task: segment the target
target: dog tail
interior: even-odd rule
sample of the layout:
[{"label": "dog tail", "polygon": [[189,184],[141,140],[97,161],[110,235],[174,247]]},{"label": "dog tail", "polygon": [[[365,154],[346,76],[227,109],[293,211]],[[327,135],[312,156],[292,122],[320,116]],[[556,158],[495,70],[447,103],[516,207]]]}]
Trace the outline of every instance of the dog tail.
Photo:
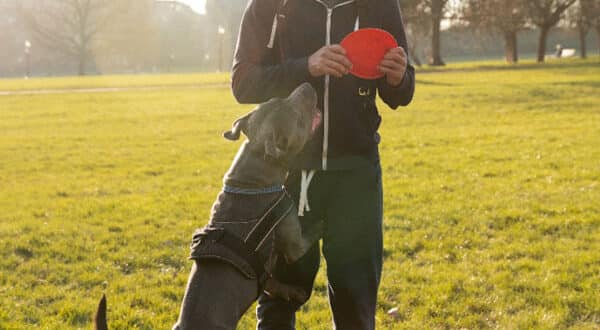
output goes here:
[{"label": "dog tail", "polygon": [[107,303],[105,294],[104,293],[98,305],[98,308],[95,317],[95,330],[108,330],[107,320],[106,317]]}]

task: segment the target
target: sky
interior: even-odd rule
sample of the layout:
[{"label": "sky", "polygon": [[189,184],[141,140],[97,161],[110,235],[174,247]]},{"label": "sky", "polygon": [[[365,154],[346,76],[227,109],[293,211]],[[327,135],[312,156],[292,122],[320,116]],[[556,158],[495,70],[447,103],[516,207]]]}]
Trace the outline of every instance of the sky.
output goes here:
[{"label": "sky", "polygon": [[188,5],[195,11],[199,13],[204,14],[205,12],[205,0],[176,0],[183,3],[184,3]]},{"label": "sky", "polygon": [[[206,0],[175,0],[188,5],[195,11],[201,14],[205,14],[205,4]],[[446,29],[449,27],[450,23],[449,21],[443,21],[442,24],[442,29]],[[456,2],[456,0],[451,0],[452,2]]]},{"label": "sky", "polygon": [[[206,0],[175,0],[188,5],[195,11],[201,14],[205,14],[206,13],[205,8],[205,4]],[[446,29],[450,27],[450,22],[448,21],[442,21],[442,29]],[[456,2],[456,0],[452,0],[450,1]]]}]

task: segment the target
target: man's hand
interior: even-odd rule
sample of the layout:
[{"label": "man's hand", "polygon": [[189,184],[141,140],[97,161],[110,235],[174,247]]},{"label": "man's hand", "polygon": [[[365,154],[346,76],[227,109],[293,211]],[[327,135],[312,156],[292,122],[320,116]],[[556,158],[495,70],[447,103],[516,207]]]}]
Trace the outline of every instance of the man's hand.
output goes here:
[{"label": "man's hand", "polygon": [[345,49],[339,45],[332,45],[328,46],[324,46],[308,58],[308,67],[310,74],[314,77],[319,77],[325,75],[332,75],[339,78],[348,73],[352,66],[351,62],[347,59]]},{"label": "man's hand", "polygon": [[386,79],[388,84],[395,87],[399,86],[403,79],[406,71],[407,65],[407,57],[406,53],[402,47],[398,47],[389,50],[385,55],[379,66],[379,70],[386,75]]}]

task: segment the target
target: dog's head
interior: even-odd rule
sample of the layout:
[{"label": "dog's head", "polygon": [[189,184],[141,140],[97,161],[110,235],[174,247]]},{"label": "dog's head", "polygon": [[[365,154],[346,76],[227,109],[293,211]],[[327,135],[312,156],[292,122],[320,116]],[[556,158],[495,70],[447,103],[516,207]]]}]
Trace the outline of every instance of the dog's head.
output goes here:
[{"label": "dog's head", "polygon": [[304,83],[297,88],[285,99],[274,98],[267,102],[259,105],[255,110],[236,120],[231,130],[224,133],[224,137],[230,140],[238,140],[241,132],[247,136],[251,149],[275,160],[289,160],[299,153],[307,142],[312,136],[321,122],[321,114],[317,107],[317,93],[309,83]]}]

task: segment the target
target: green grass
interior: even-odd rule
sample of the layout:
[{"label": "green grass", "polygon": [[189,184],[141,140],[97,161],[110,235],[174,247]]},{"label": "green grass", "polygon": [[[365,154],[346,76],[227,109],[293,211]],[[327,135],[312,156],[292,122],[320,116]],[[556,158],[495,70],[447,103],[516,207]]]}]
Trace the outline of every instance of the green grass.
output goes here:
[{"label": "green grass", "polygon": [[[410,107],[393,113],[381,105],[384,122],[381,130],[385,199],[385,261],[377,314],[378,329],[482,329],[486,328],[595,329],[600,328],[600,58],[584,61],[574,60],[538,65],[507,66],[500,63],[475,63],[419,74],[416,98]],[[252,107],[236,105],[227,86],[227,75],[188,75],[180,76],[104,77],[16,80],[0,80],[0,90],[12,90],[120,86],[172,86],[160,90],[107,93],[0,96],[0,329],[42,329],[88,328],[101,292],[108,293],[111,329],[166,329],[175,321],[191,262],[186,260],[191,232],[206,223],[211,205],[220,188],[222,178],[239,144],[227,142],[220,137],[232,120]],[[298,329],[331,329],[323,266],[310,301],[299,313]],[[251,310],[238,328],[252,330],[255,321]],[[396,319],[385,314],[393,306],[400,310]],[[186,85],[197,86],[208,83],[224,85],[182,89]]]},{"label": "green grass", "polygon": [[210,74],[173,74],[153,75],[149,74],[137,75],[120,75],[92,76],[83,78],[79,77],[43,78],[21,79],[0,79],[0,91],[17,91],[30,90],[77,89],[104,88],[157,87],[180,87],[209,86],[227,84],[229,81],[229,74],[212,73]]}]

